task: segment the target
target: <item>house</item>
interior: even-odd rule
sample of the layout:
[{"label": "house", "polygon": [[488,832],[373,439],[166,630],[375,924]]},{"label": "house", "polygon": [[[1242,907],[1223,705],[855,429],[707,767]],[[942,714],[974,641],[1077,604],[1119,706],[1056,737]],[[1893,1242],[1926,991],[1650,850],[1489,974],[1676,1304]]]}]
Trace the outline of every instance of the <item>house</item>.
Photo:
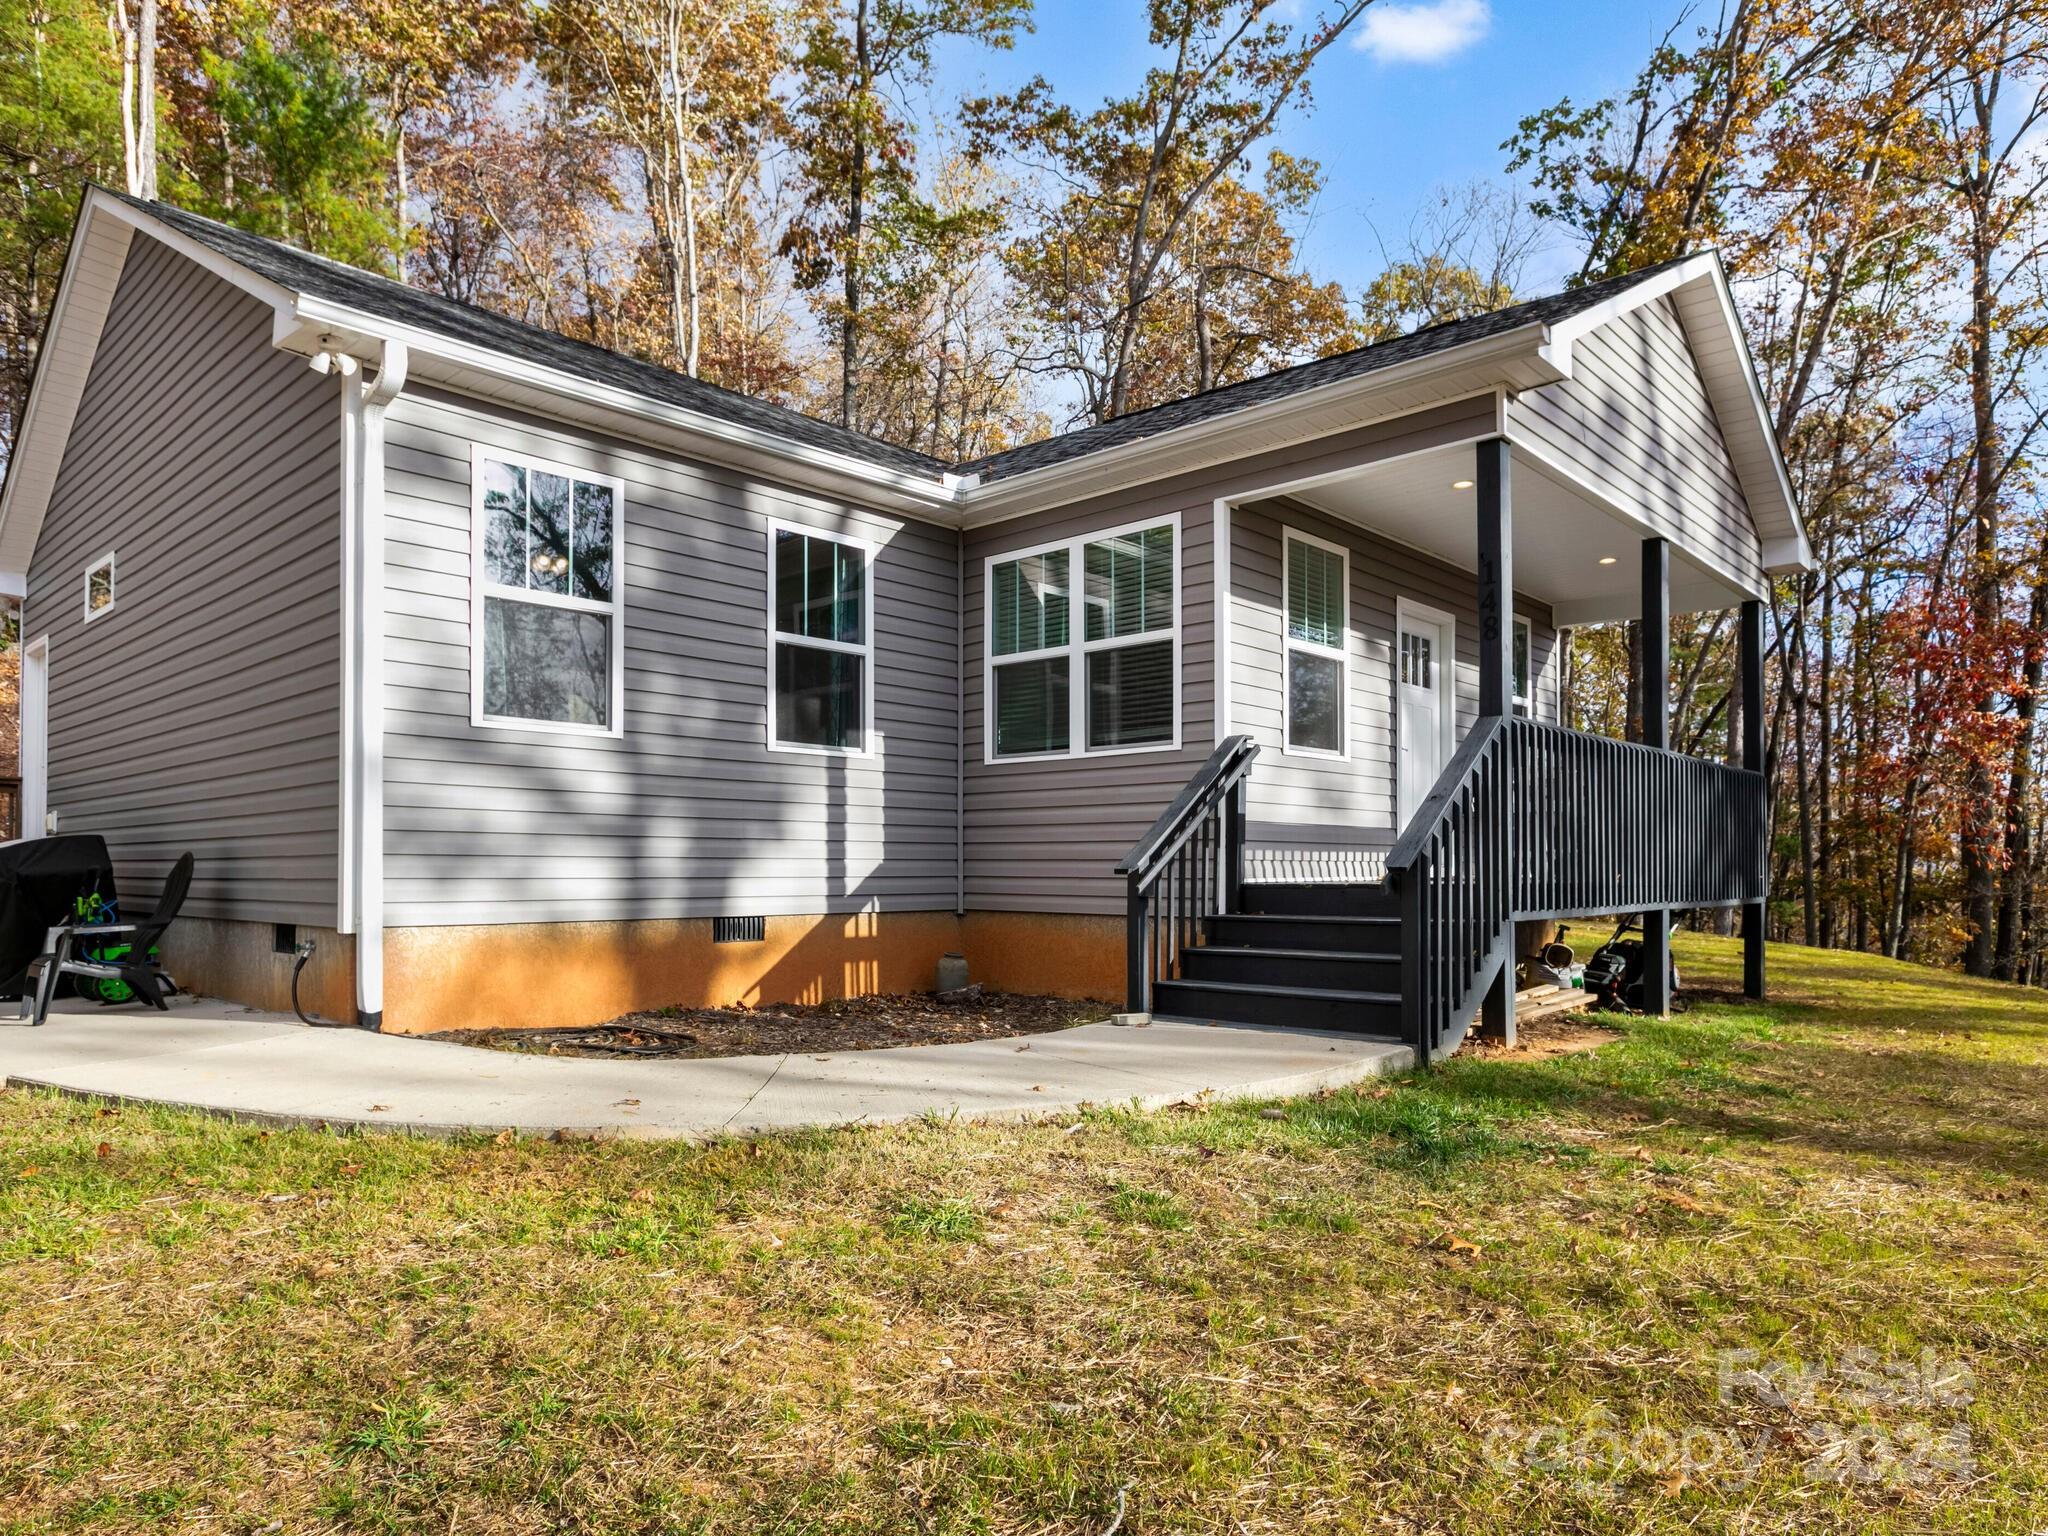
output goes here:
[{"label": "house", "polygon": [[[0,583],[24,601],[24,827],[104,833],[123,881],[147,895],[183,849],[200,870],[170,961],[188,987],[280,1007],[295,945],[312,940],[308,1005],[386,1031],[599,1020],[639,1006],[785,1000],[925,987],[948,950],[994,987],[1125,999],[1134,1008],[1402,1030],[1435,1051],[1482,1001],[1506,1024],[1513,924],[1539,915],[1645,909],[1655,943],[1669,908],[1763,899],[1761,736],[1741,769],[1669,753],[1657,718],[1638,745],[1558,729],[1558,634],[1581,623],[1741,605],[1754,700],[1766,582],[1810,557],[1721,267],[1711,253],[1380,344],[962,464],[947,464],[192,216],[95,188],[85,196],[0,514]],[[1667,662],[1650,624],[1650,697]]]}]

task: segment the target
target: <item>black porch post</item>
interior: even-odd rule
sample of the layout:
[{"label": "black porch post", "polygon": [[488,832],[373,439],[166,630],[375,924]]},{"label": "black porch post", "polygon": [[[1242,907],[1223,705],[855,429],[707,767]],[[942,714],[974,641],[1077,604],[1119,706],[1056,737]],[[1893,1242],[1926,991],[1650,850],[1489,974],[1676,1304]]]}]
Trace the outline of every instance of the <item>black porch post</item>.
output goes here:
[{"label": "black porch post", "polygon": [[[1669,550],[1667,541],[1659,536],[1642,542],[1640,648],[1642,661],[1641,696],[1642,736],[1645,744],[1660,750],[1669,748]],[[1643,1010],[1658,1018],[1670,1012],[1669,908],[1660,908],[1643,912]],[[1643,858],[1669,843],[1669,827],[1638,827],[1636,831]]]},{"label": "black porch post", "polygon": [[[1763,665],[1763,603],[1759,600],[1747,600],[1741,605],[1739,636],[1740,687],[1742,711],[1742,767],[1757,773],[1765,772]],[[1765,896],[1770,862],[1765,841],[1769,824],[1769,804],[1767,794],[1759,808],[1761,824],[1754,829],[1754,846],[1749,850],[1753,865],[1749,873],[1749,899],[1740,910],[1743,951],[1744,996],[1761,1001],[1765,995]]]},{"label": "black porch post", "polygon": [[[1482,719],[1510,715],[1513,680],[1513,604],[1511,451],[1506,439],[1490,438],[1476,447],[1479,674],[1478,713]],[[1511,912],[1501,968],[1485,996],[1481,1014],[1481,1032],[1515,1044],[1515,982],[1514,925]],[[1501,786],[1501,847],[1503,883],[1511,889],[1513,872],[1505,863],[1512,858],[1513,755],[1510,749],[1500,758],[1508,783]]]}]

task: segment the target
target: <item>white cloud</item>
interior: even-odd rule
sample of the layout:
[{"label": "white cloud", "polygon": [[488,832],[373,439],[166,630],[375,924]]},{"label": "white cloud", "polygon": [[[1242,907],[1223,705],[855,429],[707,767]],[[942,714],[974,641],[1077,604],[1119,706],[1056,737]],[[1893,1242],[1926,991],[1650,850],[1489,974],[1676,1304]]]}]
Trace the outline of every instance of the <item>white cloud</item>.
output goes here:
[{"label": "white cloud", "polygon": [[1417,0],[1413,3],[1390,4],[1384,0],[1366,9],[1355,45],[1382,63],[1439,63],[1480,42],[1489,31],[1492,17],[1487,0]]}]

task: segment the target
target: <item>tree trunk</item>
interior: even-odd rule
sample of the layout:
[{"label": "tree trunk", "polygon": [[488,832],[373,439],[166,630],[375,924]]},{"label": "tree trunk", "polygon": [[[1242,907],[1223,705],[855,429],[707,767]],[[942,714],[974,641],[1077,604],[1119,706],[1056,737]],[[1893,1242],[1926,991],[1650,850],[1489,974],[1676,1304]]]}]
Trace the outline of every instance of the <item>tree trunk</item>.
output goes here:
[{"label": "tree trunk", "polygon": [[848,190],[848,215],[843,280],[843,312],[841,322],[841,425],[853,430],[857,414],[859,325],[861,307],[868,111],[874,83],[868,9],[869,0],[854,0],[856,70],[852,140]]},{"label": "tree trunk", "polygon": [[[1965,181],[1970,217],[1971,310],[1968,331],[1968,362],[1973,434],[1972,530],[1974,535],[1972,613],[1981,667],[1989,668],[2000,625],[1999,514],[1999,449],[1993,332],[1995,300],[1991,196],[1993,192],[1991,97],[1978,91],[1979,136],[1970,154]],[[1992,970],[1997,888],[1996,852],[2002,816],[1990,758],[1982,749],[1972,751],[1966,778],[1961,866],[1969,937],[1962,957],[1968,975],[1989,976]],[[1996,702],[1988,685],[1980,685],[1974,709],[1990,723]]]},{"label": "tree trunk", "polygon": [[140,0],[140,16],[136,111],[138,195],[154,202],[158,196],[157,159],[157,104],[156,100],[157,0]]},{"label": "tree trunk", "polygon": [[2023,948],[2026,942],[2025,906],[2032,881],[2031,834],[2030,820],[2039,692],[2043,677],[2043,628],[2048,625],[2048,573],[2038,577],[2032,593],[2020,687],[2014,701],[2019,730],[2013,747],[2005,816],[2005,870],[1998,912],[1994,972],[2000,979],[2020,980]]}]

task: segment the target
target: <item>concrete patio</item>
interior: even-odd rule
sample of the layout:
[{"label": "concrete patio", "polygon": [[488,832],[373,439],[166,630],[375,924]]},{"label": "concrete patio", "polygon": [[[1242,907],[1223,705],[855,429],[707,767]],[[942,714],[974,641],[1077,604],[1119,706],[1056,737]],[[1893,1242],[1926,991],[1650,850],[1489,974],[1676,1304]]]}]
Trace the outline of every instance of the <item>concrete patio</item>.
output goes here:
[{"label": "concrete patio", "polygon": [[1219,1099],[1279,1097],[1338,1086],[1409,1067],[1410,1050],[1381,1040],[1248,1025],[1094,1023],[1050,1034],[956,1044],[823,1054],[768,1055],[696,1060],[623,1060],[529,1056],[412,1038],[322,1029],[210,999],[180,999],[169,1016],[68,1002],[39,1030],[0,1021],[0,1076],[8,1087],[40,1087],[121,1101],[175,1106],[276,1124],[377,1128],[442,1135],[479,1131],[688,1138],[945,1116],[993,1119],[1072,1113],[1086,1106],[1155,1108],[1204,1095]]}]

